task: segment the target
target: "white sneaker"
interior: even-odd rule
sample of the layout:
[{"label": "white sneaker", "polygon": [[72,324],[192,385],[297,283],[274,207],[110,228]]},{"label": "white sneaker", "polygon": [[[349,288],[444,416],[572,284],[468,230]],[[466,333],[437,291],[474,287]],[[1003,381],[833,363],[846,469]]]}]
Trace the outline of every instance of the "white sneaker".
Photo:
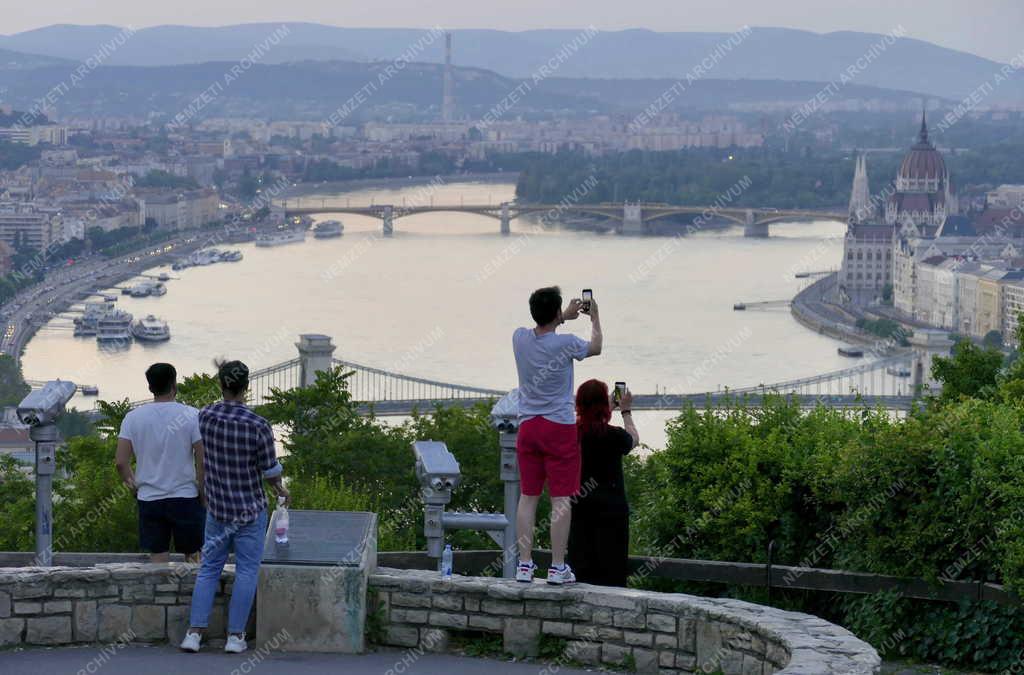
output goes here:
[{"label": "white sneaker", "polygon": [[563,564],[560,568],[553,566],[549,567],[547,579],[547,583],[553,585],[558,585],[571,584],[576,582],[576,578],[571,568],[568,564]]},{"label": "white sneaker", "polygon": [[200,652],[201,641],[202,637],[199,633],[188,631],[180,645],[180,649],[184,651],[195,653]]},{"label": "white sneaker", "polygon": [[532,561],[527,561],[525,562],[520,562],[517,567],[516,574],[516,581],[526,583],[532,583],[536,566]]},{"label": "white sneaker", "polygon": [[232,634],[228,636],[224,649],[225,652],[230,653],[242,653],[247,649],[247,645],[244,632],[240,636]]}]

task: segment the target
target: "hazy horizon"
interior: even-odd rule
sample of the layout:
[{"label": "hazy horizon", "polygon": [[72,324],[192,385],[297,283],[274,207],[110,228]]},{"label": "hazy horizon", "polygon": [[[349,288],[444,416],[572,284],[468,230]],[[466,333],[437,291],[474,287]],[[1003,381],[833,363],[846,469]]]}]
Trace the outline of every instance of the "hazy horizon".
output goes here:
[{"label": "hazy horizon", "polygon": [[[5,13],[5,36],[58,24],[131,26],[136,29],[162,25],[182,25],[204,27],[267,22],[305,22],[356,28],[419,28],[437,26],[452,29],[488,29],[512,31],[543,29],[576,29],[592,25],[601,30],[647,29],[659,32],[732,32],[744,25],[794,29],[822,33],[849,31],[885,34],[902,25],[908,37],[1002,62],[1024,57],[1024,41],[1019,30],[1024,24],[1024,4],[1016,0],[982,0],[971,4],[950,2],[939,11],[908,0],[863,0],[854,6],[822,8],[820,4],[806,0],[780,0],[768,6],[755,0],[669,2],[665,0],[638,0],[626,6],[616,4],[604,7],[579,0],[567,0],[557,7],[534,0],[525,0],[507,8],[495,3],[483,4],[466,0],[450,0],[442,7],[425,5],[414,0],[381,0],[371,5],[340,6],[320,0],[297,0],[289,4],[286,17],[277,3],[254,4],[242,10],[193,0],[181,0],[171,5],[150,5],[119,0],[71,0],[58,4],[22,5]],[[193,17],[193,21],[181,22],[181,16]]]}]

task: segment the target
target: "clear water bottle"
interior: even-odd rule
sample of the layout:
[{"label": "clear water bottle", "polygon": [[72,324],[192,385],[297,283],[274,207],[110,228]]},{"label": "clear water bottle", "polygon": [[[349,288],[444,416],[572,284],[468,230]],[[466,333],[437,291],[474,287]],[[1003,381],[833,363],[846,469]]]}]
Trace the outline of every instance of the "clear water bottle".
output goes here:
[{"label": "clear water bottle", "polygon": [[453,572],[453,553],[451,544],[446,544],[441,560],[441,574],[444,579],[451,579]]},{"label": "clear water bottle", "polygon": [[275,540],[277,544],[281,545],[288,544],[289,517],[287,508],[284,505],[285,497],[278,497],[278,507],[275,512],[274,517],[274,522]]}]

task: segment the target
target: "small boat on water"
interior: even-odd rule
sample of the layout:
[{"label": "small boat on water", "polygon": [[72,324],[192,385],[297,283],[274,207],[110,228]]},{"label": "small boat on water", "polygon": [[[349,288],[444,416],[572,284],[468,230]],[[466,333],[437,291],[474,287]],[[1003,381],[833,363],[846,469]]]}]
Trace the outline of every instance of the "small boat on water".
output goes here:
[{"label": "small boat on water", "polygon": [[84,396],[96,396],[99,394],[99,390],[97,386],[93,385],[85,385],[80,388],[81,392]]},{"label": "small boat on water", "polygon": [[283,230],[269,234],[262,234],[257,237],[255,245],[258,247],[271,247],[304,241],[306,235],[305,231],[288,229],[290,230]]},{"label": "small boat on water", "polygon": [[242,252],[238,250],[229,250],[231,251],[226,251],[221,254],[221,261],[226,262],[236,262],[242,260],[243,256]]},{"label": "small boat on water", "polygon": [[341,221],[335,220],[323,221],[317,224],[313,231],[314,238],[319,239],[324,239],[340,237],[343,233],[344,227]]},{"label": "small boat on water", "polygon": [[863,357],[864,353],[862,348],[854,345],[842,345],[837,350],[839,354],[846,357],[857,358]]},{"label": "small boat on water", "polygon": [[169,281],[171,277],[170,276],[167,272],[163,272],[158,275],[158,280],[162,282],[164,282]]},{"label": "small boat on water", "polygon": [[146,317],[133,323],[131,327],[131,333],[137,340],[151,342],[156,342],[165,341],[170,339],[170,330],[166,322],[152,315],[147,315]]}]

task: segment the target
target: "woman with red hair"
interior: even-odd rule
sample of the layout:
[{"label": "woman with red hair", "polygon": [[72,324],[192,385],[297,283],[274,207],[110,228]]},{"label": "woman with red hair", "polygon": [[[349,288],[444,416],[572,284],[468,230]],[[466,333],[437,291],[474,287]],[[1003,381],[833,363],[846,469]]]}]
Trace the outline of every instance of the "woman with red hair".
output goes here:
[{"label": "woman with red hair", "polygon": [[[639,436],[631,416],[632,395],[627,389],[617,403],[610,398],[607,384],[592,378],[580,385],[576,397],[577,427],[582,457],[581,488],[573,504],[568,556],[579,582],[610,586],[626,587],[628,573],[629,509],[624,487],[622,458],[639,444]],[[617,404],[620,408],[624,427],[611,426],[612,408]]]}]

